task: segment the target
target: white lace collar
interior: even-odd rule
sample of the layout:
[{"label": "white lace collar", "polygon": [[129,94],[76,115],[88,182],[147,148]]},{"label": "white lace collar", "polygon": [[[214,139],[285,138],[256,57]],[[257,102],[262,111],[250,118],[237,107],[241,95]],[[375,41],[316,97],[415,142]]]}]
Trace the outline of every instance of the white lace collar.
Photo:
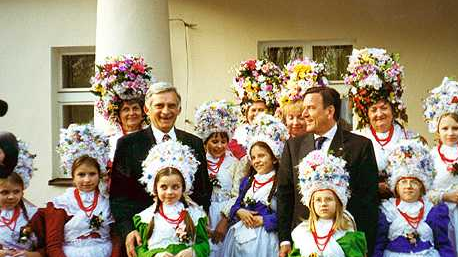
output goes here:
[{"label": "white lace collar", "polygon": [[2,208],[0,210],[1,211],[0,216],[1,217],[8,219],[12,218],[12,217],[14,214],[15,208],[10,209],[6,209]]},{"label": "white lace collar", "polygon": [[456,158],[458,155],[458,148],[456,143],[454,146],[450,146],[443,144],[442,144],[440,149],[441,153],[445,155],[445,157],[450,158]]},{"label": "white lace collar", "polygon": [[315,225],[315,229],[317,233],[318,236],[325,236],[328,234],[332,227],[334,223],[334,220],[332,219],[323,219],[319,218]]},{"label": "white lace collar", "polygon": [[398,206],[397,207],[399,210],[412,216],[413,215],[417,215],[421,209],[424,205],[422,202],[418,201],[410,203],[401,200]]},{"label": "white lace collar", "polygon": [[173,219],[178,218],[181,212],[184,208],[184,204],[182,202],[178,201],[175,203],[170,205],[164,204],[162,204],[162,208],[163,212],[166,216],[171,218]]},{"label": "white lace collar", "polygon": [[255,174],[254,177],[258,182],[262,183],[267,181],[272,178],[275,174],[275,170],[273,170],[269,172],[264,174]]}]

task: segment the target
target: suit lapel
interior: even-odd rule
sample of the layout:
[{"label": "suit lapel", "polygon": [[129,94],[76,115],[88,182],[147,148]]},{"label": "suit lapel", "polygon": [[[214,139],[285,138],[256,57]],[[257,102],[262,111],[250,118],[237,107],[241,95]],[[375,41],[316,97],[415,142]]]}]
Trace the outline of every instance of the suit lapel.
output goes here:
[{"label": "suit lapel", "polygon": [[153,133],[151,125],[146,129],[144,131],[145,137],[148,141],[149,147],[150,145],[149,149],[150,148],[155,145],[156,145],[156,141]]},{"label": "suit lapel", "polygon": [[343,135],[343,130],[338,125],[336,132],[336,133],[330,145],[329,150],[328,152],[337,157],[340,157],[344,155],[344,143],[345,139]]},{"label": "suit lapel", "polygon": [[297,153],[299,158],[297,158],[297,164],[299,164],[302,159],[310,152],[314,150],[314,139],[313,134],[307,134],[303,139],[300,144],[300,148],[298,153]]}]

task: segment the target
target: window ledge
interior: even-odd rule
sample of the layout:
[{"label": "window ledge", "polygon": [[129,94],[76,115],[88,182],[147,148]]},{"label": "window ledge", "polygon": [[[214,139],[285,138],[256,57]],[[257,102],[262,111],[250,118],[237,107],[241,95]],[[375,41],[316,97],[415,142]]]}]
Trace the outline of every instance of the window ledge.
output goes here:
[{"label": "window ledge", "polygon": [[73,183],[71,178],[56,178],[48,181],[48,185],[62,187],[69,187],[73,186]]}]

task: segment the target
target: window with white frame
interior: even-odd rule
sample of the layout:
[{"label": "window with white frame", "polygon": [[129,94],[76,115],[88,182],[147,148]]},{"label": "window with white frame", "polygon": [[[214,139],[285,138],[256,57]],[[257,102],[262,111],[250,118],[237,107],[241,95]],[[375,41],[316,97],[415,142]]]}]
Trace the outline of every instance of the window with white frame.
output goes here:
[{"label": "window with white frame", "polygon": [[345,74],[348,63],[348,58],[351,54],[353,49],[353,41],[349,40],[332,40],[328,41],[262,41],[258,42],[258,57],[261,58],[270,60],[282,68],[289,62],[296,59],[307,57],[317,62],[324,63],[328,73],[327,77],[330,83],[330,86],[336,89],[342,96],[342,102],[341,117],[348,123],[350,128],[351,128],[353,121],[352,111],[349,105],[348,97],[346,97],[348,88],[344,85],[343,76]]},{"label": "window with white frame", "polygon": [[[89,123],[94,121],[94,102],[96,98],[90,91],[91,86],[89,81],[91,76],[93,76],[95,68],[95,47],[91,46],[80,46],[76,47],[52,47],[51,50],[52,96],[52,106],[53,150],[57,146],[61,127],[66,129],[70,123]],[[57,152],[53,151],[53,179],[49,181],[49,184],[56,185],[67,185],[72,174],[64,174],[59,165],[60,161]]]}]

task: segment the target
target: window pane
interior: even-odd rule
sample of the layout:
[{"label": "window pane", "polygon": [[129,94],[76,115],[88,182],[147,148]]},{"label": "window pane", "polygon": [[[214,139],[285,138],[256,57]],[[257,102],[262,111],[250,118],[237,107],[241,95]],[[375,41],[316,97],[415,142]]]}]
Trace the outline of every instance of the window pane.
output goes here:
[{"label": "window pane", "polygon": [[76,123],[80,124],[93,122],[94,116],[94,106],[92,105],[64,105],[63,108],[63,127],[66,128],[72,123]]},{"label": "window pane", "polygon": [[90,88],[91,86],[89,81],[91,77],[94,73],[95,67],[95,54],[86,54],[82,55],[62,55],[62,84],[63,88]]},{"label": "window pane", "polygon": [[343,80],[343,75],[345,74],[348,63],[348,56],[350,56],[353,48],[352,45],[333,45],[329,46],[312,46],[313,54],[313,60],[318,61],[316,62],[324,63],[327,69],[329,75],[326,77],[330,80]]},{"label": "window pane", "polygon": [[347,130],[353,130],[353,115],[352,110],[350,106],[349,99],[348,97],[343,97],[342,100],[341,105],[341,109],[340,114],[341,120],[345,121],[346,124],[344,125],[348,125]]},{"label": "window pane", "polygon": [[301,46],[289,46],[285,47],[268,47],[264,50],[263,54],[263,58],[268,59],[268,60],[273,62],[281,68],[283,68],[289,61],[294,60],[299,58],[303,58],[303,47]]}]

